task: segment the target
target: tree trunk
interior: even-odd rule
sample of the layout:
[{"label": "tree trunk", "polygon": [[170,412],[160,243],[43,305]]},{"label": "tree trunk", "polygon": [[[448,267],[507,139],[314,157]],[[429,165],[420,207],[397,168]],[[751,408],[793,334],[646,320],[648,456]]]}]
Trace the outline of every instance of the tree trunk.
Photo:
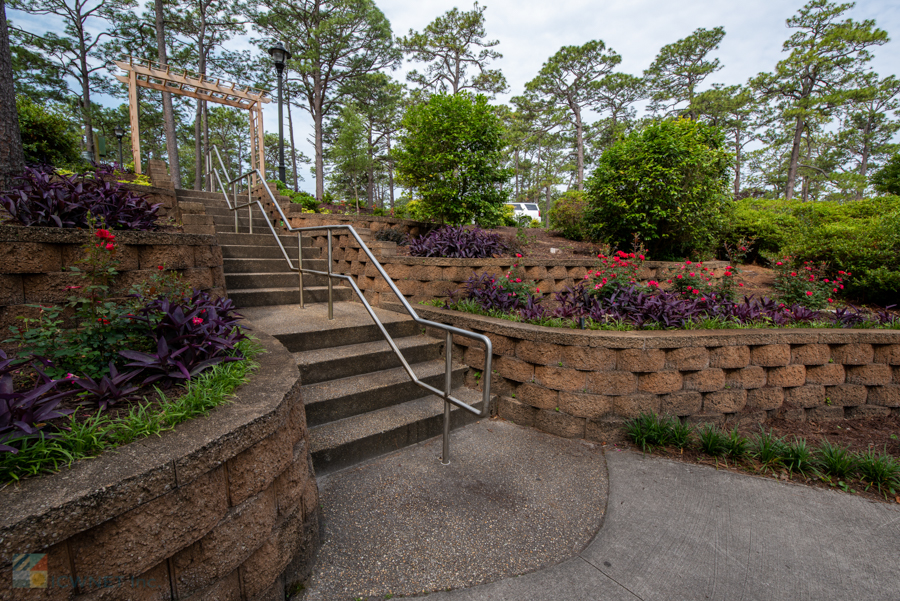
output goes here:
[{"label": "tree trunk", "polygon": [[[289,136],[291,147],[291,156],[293,175],[292,179],[294,192],[299,190],[298,179],[298,173],[296,147],[295,143],[292,117],[290,92],[287,92],[287,102],[289,129]],[[289,77],[287,77],[287,69],[285,72],[285,90],[288,90]]]},{"label": "tree trunk", "polygon": [[519,177],[519,150],[516,148],[515,155],[515,201],[518,201],[520,192]]},{"label": "tree trunk", "polygon": [[577,157],[576,161],[577,187],[578,191],[583,191],[584,169],[583,136],[583,126],[579,107],[574,104],[573,109],[575,115],[576,125],[576,147]]},{"label": "tree trunk", "polygon": [[196,102],[194,129],[195,141],[195,173],[194,190],[202,190],[203,165],[202,146],[202,128],[201,124],[202,106],[202,101],[198,99]]},{"label": "tree trunk", "polygon": [[735,146],[736,150],[734,188],[734,197],[737,201],[740,192],[741,176],[741,151],[742,147],[740,141],[740,137],[741,131],[739,127],[735,129]]},{"label": "tree trunk", "polygon": [[[172,181],[176,189],[181,188],[180,168],[173,107],[171,94],[167,92],[162,92],[162,102],[164,117],[164,125],[169,166]],[[161,64],[167,64],[167,50],[165,42],[165,38],[162,0],[155,0],[155,18],[158,53],[158,59]]]},{"label": "tree trunk", "polygon": [[391,140],[389,132],[387,136],[388,169],[389,180],[390,200],[390,207],[392,211],[394,208],[394,190],[393,167],[393,162],[391,158]]},{"label": "tree trunk", "polygon": [[92,160],[95,160],[95,151],[93,139],[93,131],[89,82],[88,74],[88,68],[85,54],[82,52],[80,57],[82,78],[82,111],[85,128],[85,148]]},{"label": "tree trunk", "polygon": [[867,120],[863,136],[864,136],[863,141],[864,139],[863,149],[859,172],[863,179],[862,185],[858,187],[856,195],[856,200],[860,200],[862,199],[866,184],[865,179],[867,175],[868,160],[870,152],[869,136],[871,131],[872,120],[871,117]]},{"label": "tree trunk", "polygon": [[[208,103],[205,99],[202,103],[202,115],[203,137],[203,145],[204,153],[208,153],[210,150],[209,131],[208,114]],[[205,180],[205,187],[206,191],[212,191],[212,179],[207,173],[207,177]]]},{"label": "tree trunk", "polygon": [[21,174],[25,167],[21,136],[17,115],[12,71],[11,54],[5,10],[5,0],[0,0],[0,191],[10,189],[13,178]]},{"label": "tree trunk", "polygon": [[549,213],[551,206],[550,187],[549,180],[545,189],[546,198],[545,203],[545,209],[543,215],[542,215],[545,226],[549,224]]},{"label": "tree trunk", "polygon": [[311,104],[312,114],[314,122],[315,154],[315,159],[316,195],[317,201],[322,202],[324,195],[324,168],[323,145],[323,119],[322,110],[324,102],[322,86],[320,74],[321,66],[317,64],[317,68],[313,75],[314,82],[313,87],[313,96]]},{"label": "tree trunk", "polygon": [[372,129],[370,123],[367,132],[367,153],[368,163],[366,172],[367,178],[367,208],[374,208],[374,154],[372,138]]},{"label": "tree trunk", "polygon": [[797,171],[802,133],[805,125],[802,117],[797,117],[795,131],[793,139],[790,161],[786,185],[785,200],[791,200],[793,196]]}]

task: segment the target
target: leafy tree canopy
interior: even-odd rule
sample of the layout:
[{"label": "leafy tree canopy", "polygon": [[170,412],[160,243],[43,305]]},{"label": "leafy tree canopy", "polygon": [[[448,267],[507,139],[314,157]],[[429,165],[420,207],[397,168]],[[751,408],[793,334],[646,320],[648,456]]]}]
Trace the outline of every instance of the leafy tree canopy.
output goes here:
[{"label": "leafy tree canopy", "polygon": [[621,246],[631,241],[634,234],[639,234],[653,256],[674,258],[688,255],[694,251],[703,249],[717,229],[717,221],[726,214],[730,202],[726,196],[733,157],[724,148],[724,135],[718,128],[686,119],[678,119],[651,123],[641,130],[636,130],[606,150],[599,159],[599,165],[587,183],[589,226],[594,237]]},{"label": "leafy tree canopy", "polygon": [[405,183],[416,189],[429,216],[454,225],[467,224],[473,219],[485,225],[495,225],[502,217],[502,204],[507,201],[508,191],[500,189],[509,176],[503,165],[504,134],[501,122],[484,95],[456,94],[438,94],[431,97],[428,102],[410,107],[404,116],[402,124],[403,130],[396,153],[398,173]]}]

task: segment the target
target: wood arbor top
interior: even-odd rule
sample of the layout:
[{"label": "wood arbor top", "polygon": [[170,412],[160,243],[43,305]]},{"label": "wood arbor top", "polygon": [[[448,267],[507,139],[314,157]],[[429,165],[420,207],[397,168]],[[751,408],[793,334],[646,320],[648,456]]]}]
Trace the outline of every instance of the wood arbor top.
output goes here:
[{"label": "wood arbor top", "polygon": [[[184,70],[173,70],[170,66],[143,59],[129,58],[129,61],[115,61],[116,65],[126,73],[134,72],[138,86],[222,104],[237,108],[252,109],[257,102],[266,103],[271,102],[268,91],[240,85],[217,78],[208,78],[202,75],[195,76]],[[115,77],[122,83],[129,84],[129,75]]]},{"label": "wood arbor top", "polygon": [[251,167],[259,169],[265,175],[264,140],[264,131],[262,125],[262,105],[271,102],[268,91],[191,73],[186,70],[178,69],[150,60],[131,57],[126,60],[113,62],[127,74],[115,76],[119,81],[129,86],[129,108],[131,127],[132,150],[136,173],[141,174],[140,146],[138,116],[137,88],[141,87],[248,110],[250,117],[250,157]]}]

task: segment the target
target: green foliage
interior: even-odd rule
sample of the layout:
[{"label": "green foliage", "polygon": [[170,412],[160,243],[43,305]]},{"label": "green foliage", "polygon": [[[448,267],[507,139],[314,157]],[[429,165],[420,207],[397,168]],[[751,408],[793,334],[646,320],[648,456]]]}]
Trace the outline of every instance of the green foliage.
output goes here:
[{"label": "green foliage", "polygon": [[573,240],[585,240],[588,236],[585,213],[588,207],[584,192],[575,190],[570,190],[563,194],[554,203],[549,212],[549,227],[556,230],[564,237]]},{"label": "green foliage", "polygon": [[587,223],[592,237],[620,246],[630,241],[636,232],[645,243],[652,255],[663,257],[684,256],[712,246],[717,227],[727,216],[730,204],[726,195],[732,158],[724,148],[724,136],[717,128],[685,119],[677,119],[651,123],[642,130],[634,131],[601,154],[597,168],[586,184],[589,206]]},{"label": "green foliage", "polygon": [[415,188],[421,198],[424,214],[453,225],[464,225],[475,219],[479,224],[489,227],[500,224],[502,217],[502,207],[509,193],[499,188],[509,175],[503,168],[503,127],[484,95],[472,96],[461,93],[454,95],[440,94],[432,96],[426,103],[411,106],[404,116],[402,124],[404,131],[399,140],[400,144],[396,152],[398,174],[405,183]]},{"label": "green foliage", "polygon": [[16,97],[16,105],[21,133],[24,154],[26,162],[35,163],[45,163],[58,166],[70,165],[80,162],[79,141],[78,135],[67,118],[59,112],[48,110],[45,106],[33,103],[29,98],[20,95]]},{"label": "green foliage", "polygon": [[820,443],[816,451],[816,464],[819,470],[827,474],[834,476],[839,479],[844,479],[852,475],[856,468],[856,459],[853,453],[847,447],[833,444],[825,438]]},{"label": "green foliage", "polygon": [[892,156],[879,171],[873,174],[870,182],[879,193],[900,196],[900,152]]},{"label": "green foliage", "polygon": [[764,470],[773,468],[782,463],[785,453],[786,446],[782,438],[775,436],[771,429],[768,432],[763,428],[754,438],[751,443],[750,454],[760,462]]},{"label": "green foliage", "polygon": [[883,495],[886,489],[892,490],[900,487],[900,461],[888,454],[886,449],[881,453],[876,453],[875,449],[871,447],[865,451],[857,454],[856,460],[858,469],[861,479],[876,487]]},{"label": "green foliage", "polygon": [[626,433],[631,440],[645,452],[650,451],[656,446],[664,446],[670,443],[674,422],[673,418],[660,416],[653,412],[641,412],[638,417],[629,420],[625,423]]},{"label": "green foliage", "polygon": [[735,240],[740,237],[753,237],[755,252],[761,254],[790,255],[800,262],[827,263],[833,272],[842,271],[854,274],[844,287],[849,297],[872,303],[893,304],[900,296],[900,196],[887,196],[846,202],[832,201],[811,202],[747,199],[737,202],[734,217],[724,236],[726,240]]},{"label": "green foliage", "polygon": [[651,109],[655,111],[665,111],[675,107],[682,102],[686,102],[685,112],[693,115],[695,109],[693,105],[696,94],[696,89],[706,77],[722,68],[718,59],[706,60],[706,55],[717,48],[725,34],[724,28],[716,27],[710,30],[700,27],[689,36],[676,42],[663,47],[651,65],[644,73],[651,92]]},{"label": "green foliage", "polygon": [[145,403],[136,403],[126,414],[114,419],[107,413],[100,411],[86,420],[78,420],[73,416],[53,438],[41,433],[39,437],[26,441],[17,454],[0,453],[0,484],[44,473],[57,471],[79,459],[97,456],[104,451],[150,435],[158,435],[187,420],[208,414],[210,410],[225,403],[236,388],[247,381],[250,374],[258,366],[252,359],[265,351],[255,340],[245,339],[236,344],[236,353],[245,360],[216,364],[186,383],[183,394],[171,401],[164,399],[158,408],[152,409]]},{"label": "green foliage", "polygon": [[698,432],[698,440],[700,450],[709,455],[716,457],[722,456],[729,452],[729,436],[720,431],[718,427],[710,423],[702,425]]},{"label": "green foliage", "polygon": [[318,208],[318,203],[313,195],[304,191],[293,191],[284,183],[279,180],[276,180],[278,194],[288,197],[292,203],[300,204],[305,210],[314,211]]},{"label": "green foliage", "polygon": [[815,470],[814,463],[815,458],[805,439],[794,436],[792,440],[784,446],[782,462],[786,469],[791,472],[796,472],[804,475]]},{"label": "green foliage", "polygon": [[790,257],[785,257],[783,261],[776,262],[775,270],[776,274],[775,281],[776,299],[788,306],[799,304],[809,309],[822,309],[833,303],[835,299],[844,296],[845,281],[851,274],[842,271],[837,275],[828,273],[827,267],[824,263],[816,264],[809,262],[799,263],[790,261]]}]

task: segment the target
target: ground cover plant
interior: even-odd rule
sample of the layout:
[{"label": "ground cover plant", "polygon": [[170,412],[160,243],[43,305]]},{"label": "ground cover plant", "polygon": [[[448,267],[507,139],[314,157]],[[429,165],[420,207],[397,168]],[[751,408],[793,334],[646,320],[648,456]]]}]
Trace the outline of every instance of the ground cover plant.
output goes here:
[{"label": "ground cover plant", "polygon": [[[846,306],[827,311],[809,305],[810,301],[818,301],[824,293],[817,286],[840,286],[836,279],[804,280],[803,286],[817,290],[815,294],[798,293],[796,301],[790,296],[775,299],[750,297],[736,298],[744,283],[737,281],[739,270],[729,265],[718,274],[701,263],[686,261],[669,272],[666,280],[639,282],[639,273],[646,258],[640,251],[631,253],[618,251],[610,256],[598,255],[600,265],[586,274],[584,280],[575,286],[553,294],[541,293],[536,284],[513,271],[501,276],[486,274],[471,276],[462,288],[447,300],[430,302],[434,306],[539,325],[600,330],[669,329],[713,329],[769,327],[900,328],[900,317],[888,310],[872,311]],[[835,297],[842,291],[836,287],[830,294]],[[789,290],[792,295],[802,288]]]},{"label": "ground cover plant", "polygon": [[144,196],[128,189],[114,178],[111,168],[101,168],[92,173],[61,175],[51,168],[27,167],[25,172],[18,178],[13,189],[0,193],[0,204],[12,220],[24,226],[68,228],[90,228],[92,220],[103,222],[105,228],[116,230],[130,230],[147,231],[159,228],[156,222],[159,205],[149,204]]},{"label": "ground cover plant", "polygon": [[[727,431],[709,423],[693,427],[674,417],[645,412],[625,422],[624,429],[627,438],[645,453],[657,452],[670,457],[703,462],[712,460],[717,467],[728,467],[742,471],[788,479],[851,492],[864,492],[877,495],[883,499],[900,503],[900,446],[894,444],[890,453],[886,443],[880,447],[871,442],[854,450],[846,443],[836,442],[822,435],[817,443],[799,434],[778,436],[773,429],[760,426],[753,432],[742,432],[737,428]],[[847,420],[844,425],[832,424],[829,434],[833,436],[843,428],[865,433],[867,428],[857,426],[857,421]],[[896,441],[898,436],[893,433],[891,440]]]},{"label": "ground cover plant", "polygon": [[[246,363],[247,351],[258,352],[239,325],[241,317],[229,299],[214,299],[205,292],[191,289],[178,277],[166,271],[162,264],[151,279],[133,288],[127,297],[113,296],[112,288],[118,260],[115,234],[104,228],[96,228],[75,271],[82,275],[82,285],[70,286],[72,293],[66,307],[36,306],[38,317],[22,319],[22,325],[12,329],[13,337],[4,342],[16,345],[17,356],[0,355],[0,472],[11,478],[55,468],[67,456],[70,462],[118,441],[134,439],[129,428],[154,434],[210,407],[200,398],[183,405],[198,378],[209,371],[217,375],[206,383],[216,389],[226,390],[223,383],[242,378],[250,367],[228,367]],[[122,411],[121,420],[111,418],[109,413]],[[85,435],[101,442],[84,443]]]},{"label": "ground cover plant", "polygon": [[478,227],[452,226],[443,226],[424,235],[408,240],[410,256],[423,257],[466,258],[488,258],[501,256],[507,247],[498,234],[487,232]]}]

